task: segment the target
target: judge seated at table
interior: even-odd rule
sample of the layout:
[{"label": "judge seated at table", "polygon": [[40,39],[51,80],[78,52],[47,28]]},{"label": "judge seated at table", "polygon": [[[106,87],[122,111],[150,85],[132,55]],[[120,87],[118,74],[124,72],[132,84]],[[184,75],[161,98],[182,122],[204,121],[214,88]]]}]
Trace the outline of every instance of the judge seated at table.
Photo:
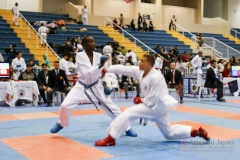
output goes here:
[{"label": "judge seated at table", "polygon": [[216,77],[216,73],[215,75],[214,69],[216,68],[217,64],[216,60],[215,59],[211,59],[213,60],[210,60],[210,64],[211,66],[207,71],[206,75],[206,79],[204,87],[209,88],[217,88],[217,100],[221,102],[225,102],[225,99],[223,99],[223,85],[227,84],[225,83],[224,83],[217,78]]},{"label": "judge seated at table", "polygon": [[70,91],[71,87],[70,86],[64,70],[62,70],[58,67],[60,66],[59,61],[55,61],[54,64],[54,69],[50,71],[49,70],[48,80],[47,97],[47,106],[50,106],[50,103],[52,99],[53,93],[53,92],[57,91],[64,92],[66,94]]}]

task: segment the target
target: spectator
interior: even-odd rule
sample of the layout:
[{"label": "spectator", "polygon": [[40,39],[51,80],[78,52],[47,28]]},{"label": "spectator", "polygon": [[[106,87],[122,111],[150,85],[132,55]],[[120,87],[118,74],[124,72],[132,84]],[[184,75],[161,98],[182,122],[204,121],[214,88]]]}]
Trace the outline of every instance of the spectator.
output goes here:
[{"label": "spectator", "polygon": [[[50,103],[52,99],[52,96],[53,92],[58,91],[59,91],[63,92],[67,94],[70,90],[71,88],[69,84],[68,80],[66,76],[65,71],[59,69],[59,61],[55,61],[54,64],[54,69],[50,71],[49,72],[48,82],[47,97],[47,106],[50,106]],[[64,83],[65,81],[65,85]]]},{"label": "spectator", "polygon": [[178,46],[176,44],[173,50],[173,55],[176,56],[174,55],[179,55],[179,53]]},{"label": "spectator", "polygon": [[170,22],[169,26],[169,30],[171,30],[171,27],[175,32],[176,30],[176,24],[177,20],[174,14],[173,17]]},{"label": "spectator", "polygon": [[[128,87],[130,86],[134,87],[132,86],[136,86],[136,89],[137,95],[135,96],[139,97],[140,95],[140,88],[139,84],[137,80],[133,80],[133,78],[129,77],[123,75],[122,78],[122,80],[120,84],[120,88],[123,89],[124,89],[125,93],[125,99],[128,99]],[[132,65],[129,63],[124,64],[127,66],[128,66]]]},{"label": "spectator", "polygon": [[188,62],[189,60],[187,54],[187,52],[185,50],[183,54],[182,53],[182,58],[183,62]]},{"label": "spectator", "polygon": [[42,62],[48,66],[48,69],[51,69],[50,62],[48,59],[48,58],[47,54],[44,54],[43,57],[44,61]]},{"label": "spectator", "polygon": [[61,60],[60,61],[60,67],[59,68],[64,71],[65,71],[66,76],[67,75],[71,75],[70,71],[69,73],[69,68],[67,60],[69,56],[68,55],[67,53],[63,53],[62,56]]},{"label": "spectator", "polygon": [[48,79],[48,69],[46,64],[44,62],[42,65],[42,72],[41,70],[38,74],[38,80],[39,84],[38,82],[39,87],[40,95],[43,99],[44,103],[47,103],[47,100],[45,95],[45,91],[47,91],[48,85],[47,87]]},{"label": "spectator", "polygon": [[47,33],[49,33],[49,29],[47,27],[46,28],[42,22],[41,27],[39,27],[38,32],[40,36],[41,36],[43,40],[41,42],[43,47],[45,45],[46,47],[47,37]]},{"label": "spectator", "polygon": [[4,62],[4,59],[0,51],[0,62]]},{"label": "spectator", "polygon": [[18,3],[15,3],[15,7],[12,8],[12,9],[14,16],[13,22],[16,27],[18,24],[18,18],[20,15],[20,13],[18,7]]},{"label": "spectator", "polygon": [[149,32],[154,32],[154,28],[155,28],[151,20],[149,23]]},{"label": "spectator", "polygon": [[145,18],[142,24],[143,25],[143,29],[146,33],[148,30],[148,26],[146,20],[145,22]]},{"label": "spectator", "polygon": [[28,63],[27,65],[27,69],[23,72],[21,73],[18,79],[19,80],[30,81],[34,81],[38,82],[38,81],[37,77],[33,71],[32,65]]},{"label": "spectator", "polygon": [[198,43],[199,47],[203,47],[202,46],[204,42],[203,35],[204,34],[200,33],[199,32],[198,36],[197,40],[198,38]]},{"label": "spectator", "polygon": [[224,83],[217,78],[216,77],[215,72],[214,74],[214,69],[215,69],[217,65],[216,60],[212,59],[210,62],[211,66],[207,71],[206,75],[206,79],[204,87],[211,88],[217,88],[217,100],[221,102],[225,102],[225,99],[221,98],[223,97],[223,85],[225,85],[225,83]]},{"label": "spectator", "polygon": [[217,67],[218,72],[221,73],[223,72],[224,68],[224,63],[223,65],[224,61],[223,59],[219,59]]},{"label": "spectator", "polygon": [[158,54],[162,53],[161,52],[161,50],[160,45],[158,45],[154,48],[152,49]]},{"label": "spectator", "polygon": [[140,13],[138,13],[138,31],[141,31],[143,27],[142,26],[142,17]]},{"label": "spectator", "polygon": [[103,49],[103,55],[108,55],[109,58],[108,62],[110,66],[112,63],[112,56],[113,50],[112,46],[110,42],[106,43],[106,44]]},{"label": "spectator", "polygon": [[70,57],[68,63],[68,67],[69,71],[71,74],[75,74],[76,72],[77,67],[73,61],[73,57]]},{"label": "spectator", "polygon": [[82,21],[84,25],[88,25],[88,10],[86,6],[86,4],[82,9]]},{"label": "spectator", "polygon": [[135,31],[136,30],[134,22],[134,20],[133,18],[130,24],[130,28],[133,30],[131,31]]},{"label": "spectator", "polygon": [[10,44],[12,45],[8,46],[10,47],[5,50],[6,55],[7,53],[8,55],[7,61],[11,64],[13,59],[15,58],[16,52],[14,48],[14,45]]},{"label": "spectator", "polygon": [[163,60],[160,58],[158,54],[154,54],[154,56],[155,62],[153,67],[156,69],[161,71],[162,69],[163,64]]},{"label": "spectator", "polygon": [[229,62],[228,62],[224,65],[224,69],[222,73],[222,77],[231,77],[231,67]]},{"label": "spectator", "polygon": [[166,83],[168,84],[168,88],[175,88],[179,94],[180,98],[180,103],[183,103],[183,92],[182,87],[179,86],[182,86],[183,82],[182,76],[181,72],[176,69],[176,65],[173,61],[170,66],[171,69],[167,72],[166,77]]},{"label": "spectator", "polygon": [[16,59],[15,57],[12,61],[12,65],[11,65],[13,69],[19,78],[19,76],[20,74],[26,70],[26,65],[25,61],[22,57],[22,53],[21,52],[17,52],[16,55]]},{"label": "spectator", "polygon": [[28,61],[28,65],[29,63],[32,67],[32,69],[38,69],[38,66],[35,64],[34,63],[33,59],[31,59]]},{"label": "spectator", "polygon": [[119,22],[120,20],[119,26],[122,28],[124,28],[124,18],[122,12],[120,15]]},{"label": "spectator", "polygon": [[118,23],[116,18],[115,17],[113,21],[114,25],[113,23],[113,27],[116,31],[117,30],[120,28],[117,26],[117,22]]}]

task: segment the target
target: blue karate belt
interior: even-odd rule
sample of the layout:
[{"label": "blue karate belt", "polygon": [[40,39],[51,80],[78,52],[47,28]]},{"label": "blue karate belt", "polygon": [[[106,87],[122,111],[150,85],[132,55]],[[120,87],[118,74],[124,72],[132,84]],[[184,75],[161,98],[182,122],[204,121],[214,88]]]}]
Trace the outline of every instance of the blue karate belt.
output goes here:
[{"label": "blue karate belt", "polygon": [[84,92],[85,94],[88,98],[94,105],[99,112],[99,109],[98,108],[89,95],[86,90],[89,89],[90,89],[93,94],[98,101],[99,106],[100,105],[103,105],[108,111],[114,115],[110,108],[97,96],[95,96],[97,95],[93,92],[92,87],[98,83],[98,80],[93,83],[89,85],[84,84],[84,83],[79,80],[78,79],[78,83],[82,85],[83,87],[84,85]]}]

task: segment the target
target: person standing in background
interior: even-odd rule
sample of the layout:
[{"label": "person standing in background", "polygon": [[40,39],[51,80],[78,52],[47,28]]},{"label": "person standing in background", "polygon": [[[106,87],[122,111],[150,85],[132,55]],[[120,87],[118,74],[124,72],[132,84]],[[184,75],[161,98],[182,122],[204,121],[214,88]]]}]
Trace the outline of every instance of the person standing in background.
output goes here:
[{"label": "person standing in background", "polygon": [[26,70],[26,65],[25,61],[22,57],[22,53],[21,52],[17,52],[16,55],[16,59],[15,57],[12,61],[12,65],[11,65],[13,69],[19,78],[19,76],[20,74]]},{"label": "person standing in background", "polygon": [[16,27],[18,24],[18,18],[20,14],[19,11],[18,7],[18,3],[15,3],[15,5],[12,9],[14,15],[13,18],[13,23]]},{"label": "person standing in background", "polygon": [[121,12],[119,20],[120,22],[119,26],[122,28],[124,28],[124,18],[122,13]]},{"label": "person standing in background", "polygon": [[171,30],[172,27],[175,32],[176,30],[176,24],[177,20],[174,14],[173,17],[170,22],[169,26],[169,30]]},{"label": "person standing in background", "polygon": [[43,23],[41,23],[41,27],[39,27],[38,32],[39,34],[42,38],[42,46],[46,45],[44,46],[46,46],[47,40],[46,42],[47,38],[47,33],[49,33],[49,29],[46,27],[45,27]]},{"label": "person standing in background", "polygon": [[88,10],[86,6],[86,4],[83,9],[82,7],[82,21],[84,25],[88,25]]},{"label": "person standing in background", "polygon": [[138,31],[142,30],[141,23],[142,25],[142,17],[140,13],[138,13]]}]

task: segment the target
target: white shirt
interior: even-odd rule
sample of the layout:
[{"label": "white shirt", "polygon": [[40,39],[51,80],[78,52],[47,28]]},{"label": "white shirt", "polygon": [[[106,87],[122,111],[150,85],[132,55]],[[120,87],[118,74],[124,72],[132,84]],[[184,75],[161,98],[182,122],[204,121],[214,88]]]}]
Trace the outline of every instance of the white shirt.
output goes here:
[{"label": "white shirt", "polygon": [[105,46],[104,46],[103,50],[103,54],[106,55],[112,54],[113,50],[111,46],[112,45],[107,45]]},{"label": "white shirt", "polygon": [[59,68],[65,71],[66,75],[71,75],[70,71],[69,73],[69,68],[68,63],[63,57],[60,61],[60,67]]},{"label": "white shirt", "polygon": [[132,57],[132,61],[133,63],[137,63],[137,57],[135,53],[134,52],[130,52],[130,56]]},{"label": "white shirt", "polygon": [[199,68],[203,67],[202,66],[202,57],[201,57],[198,55],[196,55],[191,61],[191,63],[194,69]]},{"label": "white shirt", "polygon": [[155,59],[154,68],[161,69],[162,69],[163,64],[163,60],[160,58],[158,57]]},{"label": "white shirt", "polygon": [[4,62],[4,59],[0,51],[0,62]]},{"label": "white shirt", "polygon": [[19,16],[20,15],[19,10],[17,6],[14,6],[16,7],[12,7],[14,8],[12,9],[15,16]]},{"label": "white shirt", "polygon": [[87,8],[83,8],[82,11],[82,18],[88,18],[88,9]]},{"label": "white shirt", "polygon": [[131,52],[127,52],[125,55],[125,59],[128,60],[128,56],[129,57]]},{"label": "white shirt", "polygon": [[38,33],[41,35],[47,35],[47,34],[49,31],[47,27],[43,26],[41,26],[40,28],[39,26]]},{"label": "white shirt", "polygon": [[173,25],[174,24],[176,24],[177,19],[176,18],[172,18]]},{"label": "white shirt", "polygon": [[26,64],[24,59],[22,58],[18,59],[17,57],[15,58],[14,58],[12,62],[12,66],[13,70],[22,71],[22,72],[26,70]]}]

